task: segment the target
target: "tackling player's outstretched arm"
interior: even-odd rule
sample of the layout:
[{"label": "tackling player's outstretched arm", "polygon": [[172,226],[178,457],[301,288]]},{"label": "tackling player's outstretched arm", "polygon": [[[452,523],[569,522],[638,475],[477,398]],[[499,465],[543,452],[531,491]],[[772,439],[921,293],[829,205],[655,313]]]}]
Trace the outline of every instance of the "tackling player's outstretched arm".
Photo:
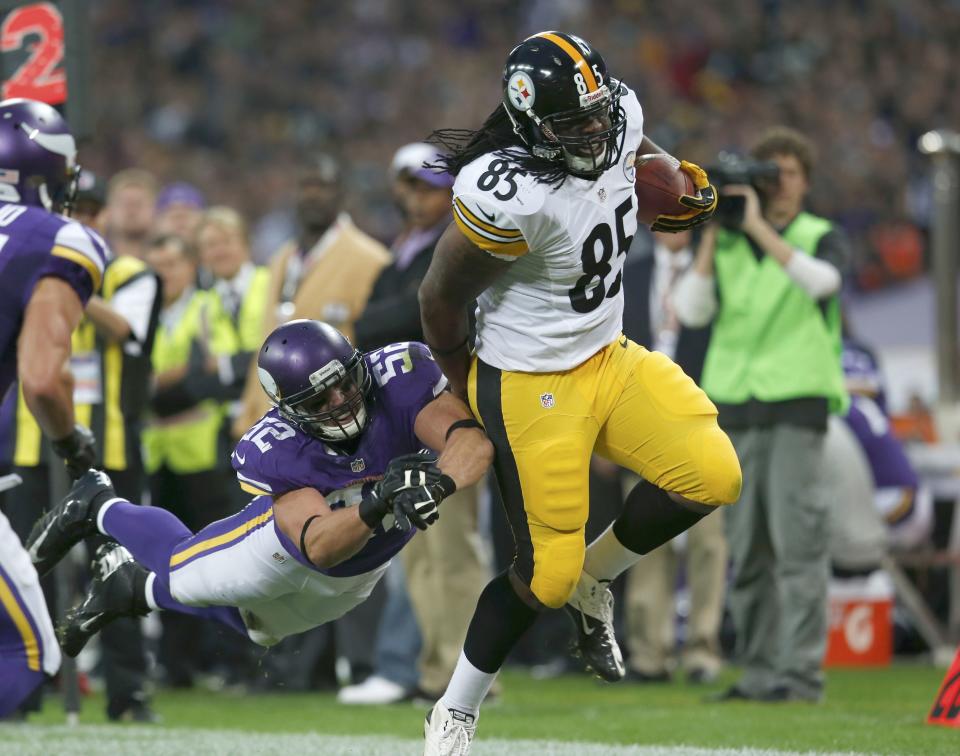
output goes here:
[{"label": "tackling player's outstretched arm", "polygon": [[[274,515],[277,526],[293,543],[297,544],[306,558],[317,567],[324,569],[332,567],[349,558],[361,550],[372,534],[372,526],[363,520],[364,504],[332,510],[321,493],[313,488],[301,488],[276,497],[274,503]],[[379,521],[386,514],[385,510],[368,519]]]},{"label": "tackling player's outstretched arm", "polygon": [[53,277],[43,277],[36,285],[26,309],[18,345],[18,373],[26,403],[43,431],[54,440],[62,439],[74,432],[73,377],[69,369],[72,333],[79,323],[83,314],[83,305],[75,290],[66,281]]},{"label": "tackling player's outstretched arm", "polygon": [[464,402],[452,394],[443,393],[420,410],[415,421],[414,430],[419,440],[432,449],[442,449],[439,459],[434,459],[433,454],[427,451],[397,457],[391,460],[380,486],[380,494],[389,502],[398,528],[406,531],[412,526],[424,530],[439,518],[439,504],[461,487],[475,484],[488,468],[493,458],[493,447]]},{"label": "tackling player's outstretched arm", "polygon": [[457,488],[473,485],[480,480],[493,460],[493,446],[462,400],[445,391],[422,409],[417,416],[414,428],[417,437],[429,448],[442,450],[437,462],[437,467],[452,479]]},{"label": "tackling player's outstretched arm", "polygon": [[429,269],[419,289],[419,299],[424,336],[442,370],[449,380],[454,393],[462,398],[466,397],[467,375],[469,367],[469,324],[467,307],[513,263],[492,256],[474,244],[452,223],[438,241]]}]

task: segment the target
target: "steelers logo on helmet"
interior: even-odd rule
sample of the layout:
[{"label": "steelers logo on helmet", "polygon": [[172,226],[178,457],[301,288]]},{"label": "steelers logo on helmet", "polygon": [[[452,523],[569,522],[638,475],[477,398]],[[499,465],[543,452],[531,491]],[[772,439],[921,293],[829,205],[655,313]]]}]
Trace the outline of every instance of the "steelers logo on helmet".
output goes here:
[{"label": "steelers logo on helmet", "polygon": [[507,91],[511,101],[516,110],[523,112],[530,110],[533,106],[535,101],[536,93],[535,87],[531,78],[524,72],[515,72],[509,79],[507,87]]},{"label": "steelers logo on helmet", "polygon": [[636,154],[636,150],[631,150],[626,155],[623,162],[623,172],[628,181],[634,182],[636,177],[636,169],[635,164]]}]

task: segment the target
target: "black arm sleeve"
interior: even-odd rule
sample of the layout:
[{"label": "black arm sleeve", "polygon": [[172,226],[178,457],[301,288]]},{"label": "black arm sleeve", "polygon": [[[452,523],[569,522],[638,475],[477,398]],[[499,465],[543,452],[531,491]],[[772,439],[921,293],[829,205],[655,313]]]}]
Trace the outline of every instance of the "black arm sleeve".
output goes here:
[{"label": "black arm sleeve", "polygon": [[815,251],[815,257],[833,264],[842,275],[848,271],[852,255],[849,241],[845,233],[840,228],[834,228],[822,236]]}]

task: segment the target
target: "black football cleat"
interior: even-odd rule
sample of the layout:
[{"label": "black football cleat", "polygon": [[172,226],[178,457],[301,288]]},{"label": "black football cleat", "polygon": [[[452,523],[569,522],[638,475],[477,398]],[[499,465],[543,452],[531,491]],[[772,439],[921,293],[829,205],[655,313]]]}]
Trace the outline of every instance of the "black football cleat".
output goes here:
[{"label": "black football cleat", "polygon": [[574,592],[565,607],[575,623],[577,634],[576,650],[590,669],[605,681],[616,682],[622,680],[626,671],[621,651],[617,643],[613,626],[613,597],[606,581],[598,581],[583,572]]},{"label": "black football cleat", "polygon": [[91,566],[93,576],[84,599],[81,604],[69,610],[58,630],[63,651],[70,657],[76,657],[92,636],[109,623],[121,617],[133,617],[146,615],[150,610],[146,600],[145,589],[148,571],[136,562],[125,548],[114,542],[109,542],[99,547]]},{"label": "black football cleat", "polygon": [[34,526],[26,542],[26,548],[37,571],[42,576],[49,572],[77,542],[97,533],[96,514],[99,505],[116,495],[109,477],[102,471],[90,470],[75,481],[68,495],[56,506],[41,517]]}]

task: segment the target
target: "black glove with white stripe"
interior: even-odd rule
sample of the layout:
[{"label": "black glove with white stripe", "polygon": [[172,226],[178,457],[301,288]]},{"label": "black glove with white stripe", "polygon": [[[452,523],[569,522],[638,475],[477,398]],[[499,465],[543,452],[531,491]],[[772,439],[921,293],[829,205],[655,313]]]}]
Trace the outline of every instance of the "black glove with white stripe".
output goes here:
[{"label": "black glove with white stripe", "polygon": [[395,458],[389,464],[379,488],[380,496],[391,502],[396,528],[406,532],[413,526],[424,531],[439,518],[438,504],[456,491],[455,481],[436,467],[436,458],[431,454],[421,452]]}]

